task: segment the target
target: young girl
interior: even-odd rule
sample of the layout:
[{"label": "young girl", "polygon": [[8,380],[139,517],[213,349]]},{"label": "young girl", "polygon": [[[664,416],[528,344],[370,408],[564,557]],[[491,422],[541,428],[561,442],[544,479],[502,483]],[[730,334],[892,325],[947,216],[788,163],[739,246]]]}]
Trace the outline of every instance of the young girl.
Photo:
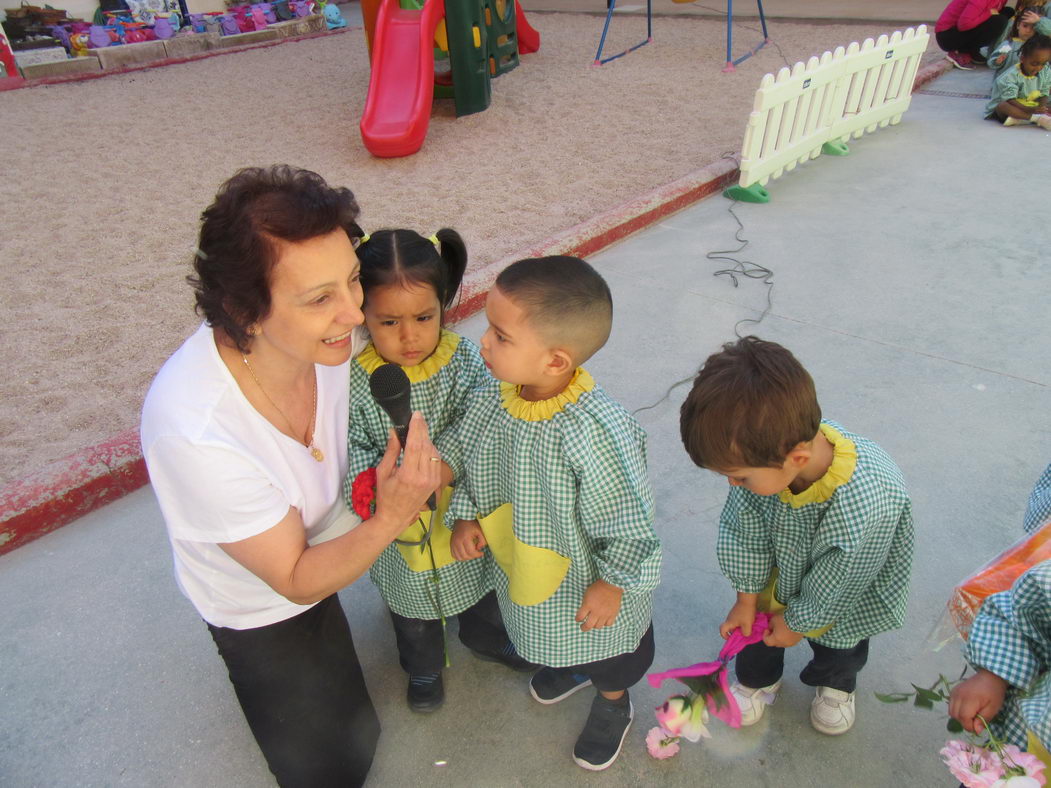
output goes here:
[{"label": "young girl", "polygon": [[[470,341],[442,328],[443,314],[457,294],[467,262],[465,245],[456,230],[443,229],[429,239],[409,230],[385,230],[365,237],[356,251],[361,265],[365,323],[372,340],[351,364],[348,471],[343,494],[351,505],[369,497],[370,481],[360,475],[377,465],[383,454],[392,422],[370,395],[370,374],[386,362],[400,365],[411,382],[411,408],[424,414],[436,447],[441,451],[443,437],[461,414],[467,394],[489,377],[476,347]],[[516,654],[503,627],[489,577],[482,562],[456,563],[449,550],[450,531],[442,525],[442,516],[451,491],[446,487],[436,513],[427,512],[399,538],[403,543],[390,545],[374,563],[369,573],[390,610],[402,667],[409,675],[407,700],[413,711],[437,710],[444,698],[441,670],[445,662],[444,618],[459,614],[459,639],[479,657],[525,671],[534,667]],[[425,540],[433,516],[434,527]]]},{"label": "young girl", "polygon": [[1022,44],[1037,32],[1047,36],[1051,31],[1051,20],[1041,17],[1042,4],[1037,0],[1018,0],[1016,12],[1009,30],[1005,31],[1005,35],[990,47],[987,64],[994,72],[994,80],[1019,62],[1018,54]]},{"label": "young girl", "polygon": [[1051,115],[1048,115],[1048,95],[1051,88],[1051,66],[1047,65],[1051,57],[1051,38],[1037,33],[1020,47],[1018,64],[1004,72],[994,83],[990,99],[986,108],[986,118],[998,120],[1005,125],[1016,125],[1033,123],[1047,130],[1051,130]]}]

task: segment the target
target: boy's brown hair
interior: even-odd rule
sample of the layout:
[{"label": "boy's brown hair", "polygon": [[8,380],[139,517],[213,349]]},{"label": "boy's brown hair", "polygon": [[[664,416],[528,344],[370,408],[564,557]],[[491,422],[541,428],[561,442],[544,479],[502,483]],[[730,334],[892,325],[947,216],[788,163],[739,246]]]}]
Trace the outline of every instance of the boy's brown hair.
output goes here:
[{"label": "boy's brown hair", "polygon": [[812,378],[793,355],[779,344],[749,336],[723,346],[721,351],[710,356],[699,372],[680,412],[680,429],[685,450],[698,466],[719,471],[750,467],[780,467],[791,450],[800,443],[813,440],[819,429],[821,414]]},{"label": "boy's brown hair", "polygon": [[506,268],[496,277],[495,286],[506,296],[528,313],[527,320],[551,347],[562,346],[571,352],[575,363],[582,364],[603,346],[609,338],[612,324],[612,298],[608,285],[599,273],[583,259],[569,256],[551,256],[519,260]]}]

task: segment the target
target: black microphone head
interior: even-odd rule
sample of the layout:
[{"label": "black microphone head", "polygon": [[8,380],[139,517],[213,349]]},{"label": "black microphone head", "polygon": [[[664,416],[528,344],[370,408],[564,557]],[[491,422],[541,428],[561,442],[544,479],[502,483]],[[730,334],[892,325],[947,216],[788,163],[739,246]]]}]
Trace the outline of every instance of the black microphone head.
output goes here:
[{"label": "black microphone head", "polygon": [[370,390],[373,398],[380,402],[409,396],[411,391],[411,384],[403,369],[398,365],[391,363],[385,363],[377,368],[371,375],[369,380]]},{"label": "black microphone head", "polygon": [[386,363],[377,368],[370,376],[370,391],[375,401],[389,416],[400,441],[404,445],[411,416],[411,384],[403,369],[396,364]]}]

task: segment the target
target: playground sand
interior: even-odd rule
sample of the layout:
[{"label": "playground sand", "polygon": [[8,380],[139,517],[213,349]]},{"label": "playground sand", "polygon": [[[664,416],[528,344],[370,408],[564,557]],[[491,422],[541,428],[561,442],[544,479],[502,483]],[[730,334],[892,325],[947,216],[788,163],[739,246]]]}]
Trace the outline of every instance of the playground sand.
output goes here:
[{"label": "playground sand", "polygon": [[[377,160],[364,151],[357,128],[370,74],[361,31],[107,78],[0,93],[0,139],[7,140],[0,191],[0,301],[4,317],[4,339],[0,347],[0,483],[18,478],[74,451],[136,426],[143,395],[157,368],[198,324],[186,282],[199,215],[223,180],[242,166],[286,162],[316,170],[333,183],[352,187],[361,202],[366,229],[402,224],[429,233],[441,226],[455,226],[466,238],[474,267],[499,259],[739,149],[746,118],[761,75],[791,61],[890,30],[879,23],[866,25],[777,23],[770,28],[774,42],[731,74],[723,74],[725,24],[717,20],[656,18],[653,43],[600,69],[592,66],[602,20],[587,15],[533,14],[530,21],[542,35],[542,49],[493,83],[493,103],[486,112],[456,120],[450,101],[436,104],[423,151],[406,159]],[[606,51],[615,53],[644,37],[644,18],[616,17]],[[759,33],[739,25],[734,35],[741,51],[759,41]]]}]

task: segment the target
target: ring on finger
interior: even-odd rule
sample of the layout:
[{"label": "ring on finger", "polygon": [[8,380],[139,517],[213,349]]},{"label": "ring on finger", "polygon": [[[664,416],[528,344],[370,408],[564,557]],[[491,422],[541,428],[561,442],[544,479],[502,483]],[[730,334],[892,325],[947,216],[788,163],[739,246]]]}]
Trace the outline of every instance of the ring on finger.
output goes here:
[{"label": "ring on finger", "polygon": [[433,456],[429,458],[431,462],[442,462],[441,458],[436,456]]}]

